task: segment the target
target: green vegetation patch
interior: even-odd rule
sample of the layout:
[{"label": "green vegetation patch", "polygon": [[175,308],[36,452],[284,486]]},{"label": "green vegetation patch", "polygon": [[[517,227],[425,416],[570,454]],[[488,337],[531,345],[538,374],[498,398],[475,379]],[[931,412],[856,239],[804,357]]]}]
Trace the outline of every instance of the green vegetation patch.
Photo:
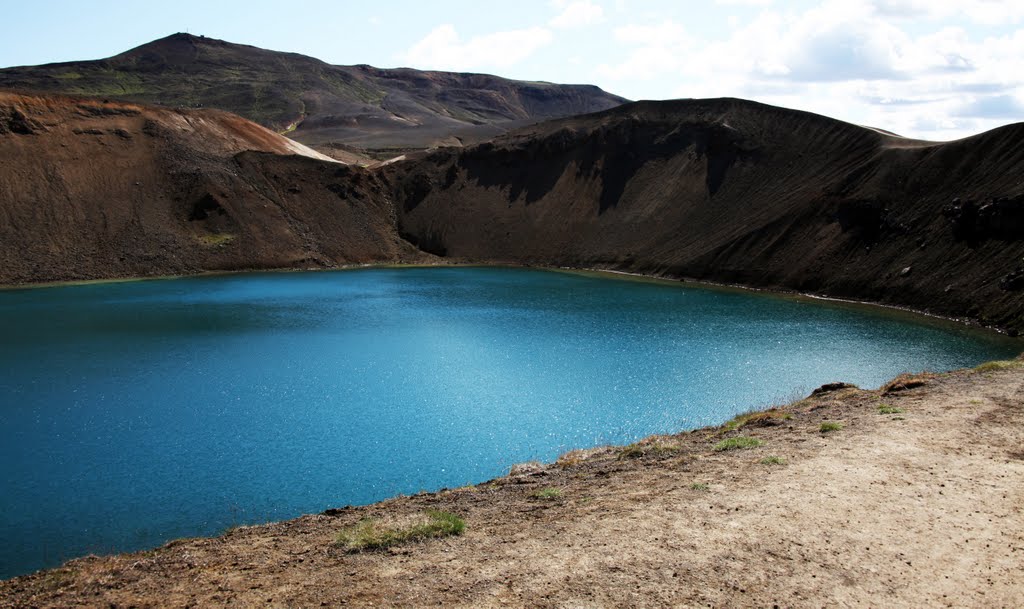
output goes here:
[{"label": "green vegetation patch", "polygon": [[533,495],[534,498],[545,500],[552,500],[561,498],[562,494],[561,489],[553,487],[549,487],[536,491]]},{"label": "green vegetation patch", "polygon": [[690,489],[696,491],[708,491],[710,488],[708,484],[706,483],[695,482],[690,485]]},{"label": "green vegetation patch", "polygon": [[742,449],[750,449],[758,447],[762,445],[762,441],[758,439],[749,437],[739,436],[726,439],[721,441],[715,445],[713,450],[717,452]]},{"label": "green vegetation patch", "polygon": [[843,429],[844,427],[843,423],[839,422],[833,422],[827,421],[821,423],[819,431],[823,433],[828,433],[838,431]]},{"label": "green vegetation patch", "polygon": [[997,360],[983,363],[973,368],[977,372],[992,372],[1015,368],[1024,366],[1024,361],[1014,360]]},{"label": "green vegetation patch", "polygon": [[465,521],[456,515],[438,510],[430,510],[424,513],[425,520],[402,527],[386,526],[376,519],[367,518],[354,525],[341,529],[336,538],[336,544],[349,552],[358,552],[366,550],[382,549],[401,544],[436,538],[461,535],[465,529]]},{"label": "green vegetation patch", "polygon": [[905,411],[901,408],[896,407],[886,404],[880,404],[878,407],[878,414],[899,414]]},{"label": "green vegetation patch", "polygon": [[213,233],[209,234],[198,235],[198,239],[205,245],[215,247],[225,246],[230,243],[235,239],[235,235],[227,233]]},{"label": "green vegetation patch", "polygon": [[785,459],[781,457],[772,455],[761,459],[760,463],[764,465],[785,465],[786,463]]}]

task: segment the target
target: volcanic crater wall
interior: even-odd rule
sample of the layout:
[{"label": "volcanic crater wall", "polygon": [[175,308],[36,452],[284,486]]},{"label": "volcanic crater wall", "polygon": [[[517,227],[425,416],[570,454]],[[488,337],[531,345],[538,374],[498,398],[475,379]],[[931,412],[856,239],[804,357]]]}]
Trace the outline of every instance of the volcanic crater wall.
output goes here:
[{"label": "volcanic crater wall", "polygon": [[445,149],[371,170],[341,165],[238,116],[211,110],[189,111],[62,97],[0,95],[0,283],[11,283],[190,273],[215,270],[329,267],[352,263],[445,262],[506,263],[599,268],[790,290],[911,307],[943,315],[966,316],[1014,331],[1024,330],[1024,146],[1024,125],[1013,125],[944,145],[905,139],[815,115],[731,99],[635,103],[598,113],[537,124],[471,148]]},{"label": "volcanic crater wall", "polygon": [[176,274],[215,270],[305,267],[420,259],[423,254],[397,236],[388,185],[366,170],[330,162],[314,152],[237,116],[217,111],[183,111],[74,98],[21,96],[0,93],[0,284]]},{"label": "volcanic crater wall", "polygon": [[602,113],[545,123],[470,149],[438,151],[416,164],[398,164],[386,170],[396,186],[400,233],[433,253],[460,260],[591,267],[799,291],[911,307],[943,315],[969,316],[994,325],[1023,330],[1021,289],[1024,285],[1024,168],[1023,125],[1014,125],[960,141],[942,144],[904,139],[818,116],[737,100],[706,100],[632,104]]}]

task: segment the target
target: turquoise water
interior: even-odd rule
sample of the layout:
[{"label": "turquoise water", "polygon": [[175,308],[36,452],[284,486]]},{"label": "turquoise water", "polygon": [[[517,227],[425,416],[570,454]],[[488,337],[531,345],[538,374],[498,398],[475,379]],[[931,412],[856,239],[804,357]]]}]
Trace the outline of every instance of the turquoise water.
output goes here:
[{"label": "turquoise water", "polygon": [[802,396],[821,383],[842,380],[873,388],[901,371],[963,367],[1018,353],[1019,343],[994,335],[877,310],[742,293],[533,270],[490,268],[440,268],[246,275],[77,286],[0,292],[0,578],[24,573],[80,555],[147,548],[177,537],[215,534],[232,525],[275,520],[396,495],[478,482],[503,474],[516,462],[553,459],[564,451],[722,422],[740,411]]}]

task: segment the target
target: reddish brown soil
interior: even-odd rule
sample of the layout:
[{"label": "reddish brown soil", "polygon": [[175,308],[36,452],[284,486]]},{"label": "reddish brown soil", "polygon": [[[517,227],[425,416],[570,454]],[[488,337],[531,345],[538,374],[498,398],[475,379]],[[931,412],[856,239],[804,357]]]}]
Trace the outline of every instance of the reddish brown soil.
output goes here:
[{"label": "reddish brown soil", "polygon": [[[756,418],[737,430],[711,429],[652,439],[626,450],[611,448],[568,454],[553,465],[518,466],[513,475],[472,487],[398,498],[362,508],[349,508],[275,524],[235,529],[218,538],[182,540],[145,553],[77,559],[58,569],[0,582],[0,607],[318,607],[322,606],[599,607],[781,606],[786,607],[1018,607],[1024,605],[1024,406],[1024,360],[987,372],[963,371],[927,377],[894,392],[842,389],[817,395]],[[431,507],[462,515],[468,525],[464,535],[411,544],[350,555],[334,544],[337,531],[368,516],[397,522]],[[740,435],[759,439],[762,445],[749,450],[715,451],[718,441]],[[843,423],[840,431],[820,432],[824,421]],[[879,414],[880,403],[904,411],[896,414]],[[559,489],[557,498],[538,497],[543,489]],[[771,455],[785,460],[783,464],[761,463]]]},{"label": "reddish brown soil", "polygon": [[340,264],[422,259],[422,255],[396,236],[393,211],[382,183],[367,171],[324,160],[317,153],[253,123],[221,111],[185,111],[73,98],[24,96],[0,93],[0,274],[0,283],[14,283],[191,273],[208,270],[334,266]]}]

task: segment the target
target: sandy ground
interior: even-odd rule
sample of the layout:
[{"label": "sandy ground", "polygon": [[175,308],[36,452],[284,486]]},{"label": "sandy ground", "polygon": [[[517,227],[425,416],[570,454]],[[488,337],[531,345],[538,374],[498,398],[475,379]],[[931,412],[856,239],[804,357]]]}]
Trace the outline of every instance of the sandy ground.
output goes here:
[{"label": "sandy ground", "polygon": [[[736,430],[710,429],[653,439],[631,451],[613,448],[567,455],[554,465],[519,467],[515,474],[473,487],[393,499],[373,506],[336,510],[283,523],[236,529],[219,538],[176,541],[151,552],[74,560],[62,568],[0,583],[0,607],[323,607],[356,606],[536,607],[1023,607],[1024,591],[1024,363],[997,370],[956,372],[927,378],[923,386],[891,392],[841,389],[796,402],[767,417],[768,427],[752,422]],[[339,530],[368,516],[395,521],[435,507],[462,515],[468,527],[463,535],[349,555],[334,543]],[[734,435],[758,438],[763,444],[751,450],[715,451],[715,444]],[[826,434],[819,430],[823,421],[842,422],[843,428]],[[558,489],[556,498],[537,497],[542,489]],[[881,415],[880,403],[903,410]],[[765,464],[764,458],[783,458],[784,464]]]}]

